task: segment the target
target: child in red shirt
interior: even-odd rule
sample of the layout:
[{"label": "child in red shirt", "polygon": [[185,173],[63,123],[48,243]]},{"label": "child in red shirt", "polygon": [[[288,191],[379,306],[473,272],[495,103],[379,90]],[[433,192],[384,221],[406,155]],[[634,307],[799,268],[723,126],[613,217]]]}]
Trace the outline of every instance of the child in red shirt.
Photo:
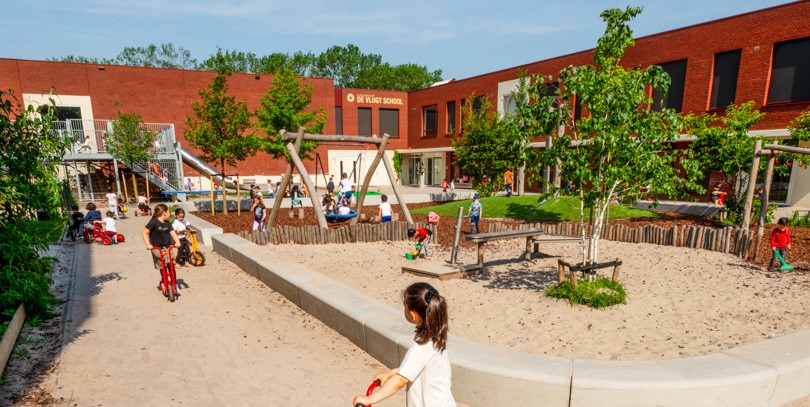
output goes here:
[{"label": "child in red shirt", "polygon": [[[786,217],[783,217],[778,220],[776,228],[774,228],[771,234],[770,242],[771,250],[779,252],[779,253],[784,260],[785,258],[786,249],[790,249],[791,245],[790,238],[790,230],[787,226],[790,220]],[[773,253],[768,269],[771,272],[775,270],[774,265],[779,262],[775,253]]]},{"label": "child in red shirt", "polygon": [[430,255],[429,246],[432,236],[432,232],[425,228],[420,228],[416,229],[408,229],[408,238],[415,238],[418,244],[421,244],[421,251],[424,252],[424,258],[427,260],[431,260]]}]

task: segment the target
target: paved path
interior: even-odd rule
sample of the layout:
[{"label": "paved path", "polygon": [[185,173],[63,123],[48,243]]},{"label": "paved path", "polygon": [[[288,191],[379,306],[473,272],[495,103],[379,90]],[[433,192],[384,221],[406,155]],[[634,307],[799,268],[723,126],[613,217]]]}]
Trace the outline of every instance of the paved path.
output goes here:
[{"label": "paved path", "polygon": [[[156,288],[159,278],[139,235],[147,219],[138,217],[118,221],[119,231],[127,237],[126,243],[111,246],[77,243],[75,249],[77,255],[65,329],[65,346],[57,361],[59,365],[46,376],[42,385],[62,406],[280,406],[284,405],[349,406],[354,394],[365,389],[373,375],[384,367],[348,341],[210,250],[206,252],[208,263],[202,268],[178,268],[178,280],[181,284],[180,296],[175,303],[169,303]],[[382,405],[404,405],[404,394],[400,393]]]}]

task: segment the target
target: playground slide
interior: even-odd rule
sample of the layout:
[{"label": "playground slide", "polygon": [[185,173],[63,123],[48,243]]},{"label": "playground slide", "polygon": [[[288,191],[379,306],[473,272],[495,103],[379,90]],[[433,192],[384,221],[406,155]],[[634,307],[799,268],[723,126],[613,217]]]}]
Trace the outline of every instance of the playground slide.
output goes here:
[{"label": "playground slide", "polygon": [[[214,180],[221,182],[221,176],[217,175],[219,172],[189,152],[183,149],[178,145],[177,147],[183,162],[195,170],[206,176],[214,175]],[[230,177],[225,177],[224,186],[230,188],[236,188],[235,180]]]}]

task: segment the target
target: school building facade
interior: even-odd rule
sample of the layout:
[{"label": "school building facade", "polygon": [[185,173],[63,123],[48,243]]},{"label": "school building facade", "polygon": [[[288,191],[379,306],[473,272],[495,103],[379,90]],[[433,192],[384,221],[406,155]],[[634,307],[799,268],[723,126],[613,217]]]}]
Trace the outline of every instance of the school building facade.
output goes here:
[{"label": "school building facade", "polygon": [[[766,117],[751,132],[776,139],[788,137],[787,127],[793,119],[810,108],[810,1],[804,0],[638,38],[623,58],[622,65],[630,67],[662,66],[673,80],[663,104],[683,113],[721,112],[732,102],[739,104],[753,100]],[[566,55],[459,80],[449,80],[425,89],[409,92],[361,89],[336,88],[332,79],[303,78],[303,82],[313,88],[312,106],[323,108],[328,118],[323,134],[370,135],[390,134],[388,160],[396,150],[401,156],[401,183],[407,185],[438,185],[445,179],[462,177],[464,169],[454,166],[452,140],[462,134],[461,111],[474,108],[471,97],[486,96],[503,115],[514,110],[512,98],[520,72],[555,76],[564,66],[589,64],[592,60],[592,49]],[[126,111],[139,113],[145,122],[170,125],[179,144],[193,155],[201,154],[185,142],[186,118],[193,117],[192,102],[199,100],[198,90],[206,88],[214,76],[212,72],[200,71],[9,59],[0,59],[0,88],[9,88],[28,103],[42,103],[52,94],[65,120],[100,121],[114,118],[120,102]],[[321,186],[325,181],[324,174],[350,173],[357,181],[361,180],[376,151],[373,146],[336,143],[322,144],[305,164]],[[810,169],[793,165],[791,175],[774,180],[776,202],[784,205],[810,208]],[[260,153],[225,171],[258,183],[278,180],[287,163]],[[260,99],[272,84],[272,75],[236,73],[228,80],[229,92],[247,103],[251,110],[258,108]],[[203,181],[206,176],[187,162],[179,173]],[[372,184],[385,185],[388,181],[384,171],[378,170],[372,180]],[[533,144],[541,149],[545,138],[538,136]],[[690,136],[684,135],[682,144],[688,143]]]}]

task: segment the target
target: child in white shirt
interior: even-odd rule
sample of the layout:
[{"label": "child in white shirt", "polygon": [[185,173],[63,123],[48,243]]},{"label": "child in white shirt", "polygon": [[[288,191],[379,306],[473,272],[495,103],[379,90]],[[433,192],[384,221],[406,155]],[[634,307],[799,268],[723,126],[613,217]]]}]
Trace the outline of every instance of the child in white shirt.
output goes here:
[{"label": "child in white shirt", "polygon": [[115,220],[114,215],[116,214],[112,211],[106,211],[106,217],[101,220],[97,220],[93,221],[94,226],[96,224],[102,225],[105,231],[105,235],[111,238],[112,242],[116,244],[118,243],[117,238],[117,233],[115,225]]},{"label": "child in white shirt", "polygon": [[375,376],[373,380],[380,380],[381,388],[370,396],[357,395],[351,405],[360,404],[364,405],[375,404],[389,397],[408,384],[406,403],[407,407],[457,407],[451,391],[451,367],[446,347],[448,327],[447,301],[429,283],[419,282],[411,285],[403,292],[403,302],[406,320],[417,326],[414,341],[407,352],[399,368]]}]

